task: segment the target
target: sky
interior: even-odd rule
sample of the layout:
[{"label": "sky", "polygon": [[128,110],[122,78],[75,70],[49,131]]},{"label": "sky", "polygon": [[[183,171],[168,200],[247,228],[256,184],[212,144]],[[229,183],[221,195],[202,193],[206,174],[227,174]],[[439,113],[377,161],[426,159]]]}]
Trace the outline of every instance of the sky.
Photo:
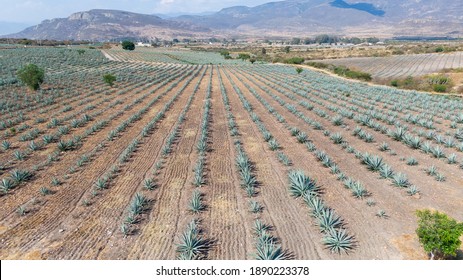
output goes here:
[{"label": "sky", "polygon": [[272,0],[250,0],[246,1],[240,0],[12,0],[0,0],[0,25],[8,23],[28,23],[32,25],[39,24],[42,20],[56,18],[64,18],[75,12],[91,10],[92,9],[114,9],[147,14],[170,13],[195,13],[217,11],[222,8],[239,5],[254,6],[268,2]]}]

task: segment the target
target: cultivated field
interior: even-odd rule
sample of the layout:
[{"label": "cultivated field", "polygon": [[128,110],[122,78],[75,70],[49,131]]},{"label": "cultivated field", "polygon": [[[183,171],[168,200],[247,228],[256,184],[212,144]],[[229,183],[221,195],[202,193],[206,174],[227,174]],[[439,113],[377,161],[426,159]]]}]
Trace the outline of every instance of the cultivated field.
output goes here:
[{"label": "cultivated field", "polygon": [[[282,258],[307,259],[426,259],[417,239],[415,209],[430,208],[440,210],[461,221],[463,216],[463,103],[439,97],[352,82],[306,70],[298,75],[293,67],[278,65],[225,65],[225,60],[210,61],[209,54],[188,52],[161,56],[151,55],[147,63],[144,55],[136,59],[127,59],[132,53],[107,52],[122,62],[109,60],[99,50],[87,50],[81,55],[74,49],[23,49],[1,50],[0,125],[0,259],[229,259]],[[31,93],[15,82],[16,68],[31,62],[47,69],[46,83],[38,93]],[[114,88],[103,83],[102,75],[112,72],[118,79]]]},{"label": "cultivated field", "polygon": [[373,78],[383,79],[400,78],[404,78],[410,76],[414,77],[439,72],[444,69],[459,68],[463,67],[463,52],[454,52],[452,53],[432,53],[426,54],[404,55],[381,57],[369,57],[347,58],[336,59],[316,60],[318,62],[338,65],[342,65],[360,70],[371,74]]}]

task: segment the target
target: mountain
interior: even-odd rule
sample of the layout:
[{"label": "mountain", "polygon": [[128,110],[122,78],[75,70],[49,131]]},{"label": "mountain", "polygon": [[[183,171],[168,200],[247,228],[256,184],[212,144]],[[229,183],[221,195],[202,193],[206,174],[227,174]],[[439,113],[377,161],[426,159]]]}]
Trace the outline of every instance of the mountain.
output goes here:
[{"label": "mountain", "polygon": [[38,25],[26,29],[16,34],[8,35],[8,37],[19,38],[69,40],[69,39],[80,40],[108,40],[120,38],[151,38],[160,37],[164,38],[185,37],[193,37],[199,34],[206,34],[210,32],[208,28],[197,26],[191,23],[169,21],[153,15],[147,15],[115,10],[104,10],[97,9],[84,12],[78,12],[73,14],[67,18],[60,18],[49,20],[45,20]]},{"label": "mountain", "polygon": [[111,10],[94,10],[76,13],[67,18],[47,20],[38,25],[28,28],[21,32],[8,36],[17,38],[52,39],[105,40],[130,37],[154,39],[155,37],[165,39],[194,37],[192,38],[227,37],[302,37],[325,33],[350,36],[375,36],[382,37],[405,36],[443,36],[451,34],[455,36],[463,35],[463,1],[445,0],[319,0],[286,0],[288,1],[271,2],[254,7],[238,6],[223,9],[218,12],[204,15],[185,15],[169,18]]},{"label": "mountain", "polygon": [[223,9],[215,14],[204,16],[182,16],[171,19],[176,21],[207,26],[213,30],[218,29],[231,30],[249,34],[260,34],[296,36],[311,35],[322,33],[328,33],[350,35],[374,35],[384,37],[411,35],[442,35],[463,30],[462,16],[463,10],[463,1],[443,0],[370,0],[351,1],[335,0],[289,0],[287,1],[271,2],[254,7],[238,6]]}]

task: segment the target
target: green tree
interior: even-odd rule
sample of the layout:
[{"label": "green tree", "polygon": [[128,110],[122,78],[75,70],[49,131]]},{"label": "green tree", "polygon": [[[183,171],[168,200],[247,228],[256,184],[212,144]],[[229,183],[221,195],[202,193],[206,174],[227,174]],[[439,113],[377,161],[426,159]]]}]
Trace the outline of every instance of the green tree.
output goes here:
[{"label": "green tree", "polygon": [[123,41],[122,44],[122,48],[125,50],[129,50],[131,51],[135,49],[135,44],[133,42],[129,41]]},{"label": "green tree", "polygon": [[255,61],[256,63],[256,58],[250,58],[249,60],[253,65]]},{"label": "green tree", "polygon": [[238,54],[238,59],[240,59],[244,61],[245,60],[246,60],[250,59],[250,55],[245,53],[242,53]]},{"label": "green tree", "polygon": [[296,70],[296,71],[299,75],[302,71],[303,73],[303,68],[299,67],[297,67]]},{"label": "green tree", "polygon": [[43,83],[45,74],[44,70],[38,67],[37,65],[33,64],[29,64],[18,70],[17,74],[18,78],[32,90],[37,90],[39,89],[41,84]]},{"label": "green tree", "polygon": [[103,77],[104,82],[110,86],[112,87],[117,78],[114,75],[110,74],[105,74]]},{"label": "green tree", "polygon": [[456,256],[456,251],[460,248],[461,242],[459,239],[463,232],[463,224],[458,222],[444,214],[437,211],[432,212],[426,209],[427,210],[419,210],[415,213],[419,219],[418,222],[418,228],[416,232],[419,238],[420,242],[423,246],[426,252],[430,254],[430,259],[438,258],[442,259],[451,256]]}]

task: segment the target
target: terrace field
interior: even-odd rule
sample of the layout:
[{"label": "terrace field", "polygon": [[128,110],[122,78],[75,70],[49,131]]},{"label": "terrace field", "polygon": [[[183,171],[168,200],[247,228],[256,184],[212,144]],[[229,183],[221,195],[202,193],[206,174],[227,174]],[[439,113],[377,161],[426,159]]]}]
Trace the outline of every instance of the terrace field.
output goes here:
[{"label": "terrace field", "polygon": [[[308,259],[427,259],[415,233],[417,225],[415,210],[429,208],[443,211],[459,221],[463,220],[463,106],[460,100],[349,81],[309,70],[297,74],[293,66],[245,63],[240,60],[224,60],[218,54],[187,51],[105,51],[111,60],[98,50],[86,49],[83,54],[72,48],[19,48],[0,51],[2,66],[0,70],[0,259],[262,259],[273,258]],[[46,69],[46,82],[38,92],[30,92],[15,79],[16,70],[28,63],[34,63]],[[118,78],[114,87],[107,86],[101,77],[109,72]]]}]

